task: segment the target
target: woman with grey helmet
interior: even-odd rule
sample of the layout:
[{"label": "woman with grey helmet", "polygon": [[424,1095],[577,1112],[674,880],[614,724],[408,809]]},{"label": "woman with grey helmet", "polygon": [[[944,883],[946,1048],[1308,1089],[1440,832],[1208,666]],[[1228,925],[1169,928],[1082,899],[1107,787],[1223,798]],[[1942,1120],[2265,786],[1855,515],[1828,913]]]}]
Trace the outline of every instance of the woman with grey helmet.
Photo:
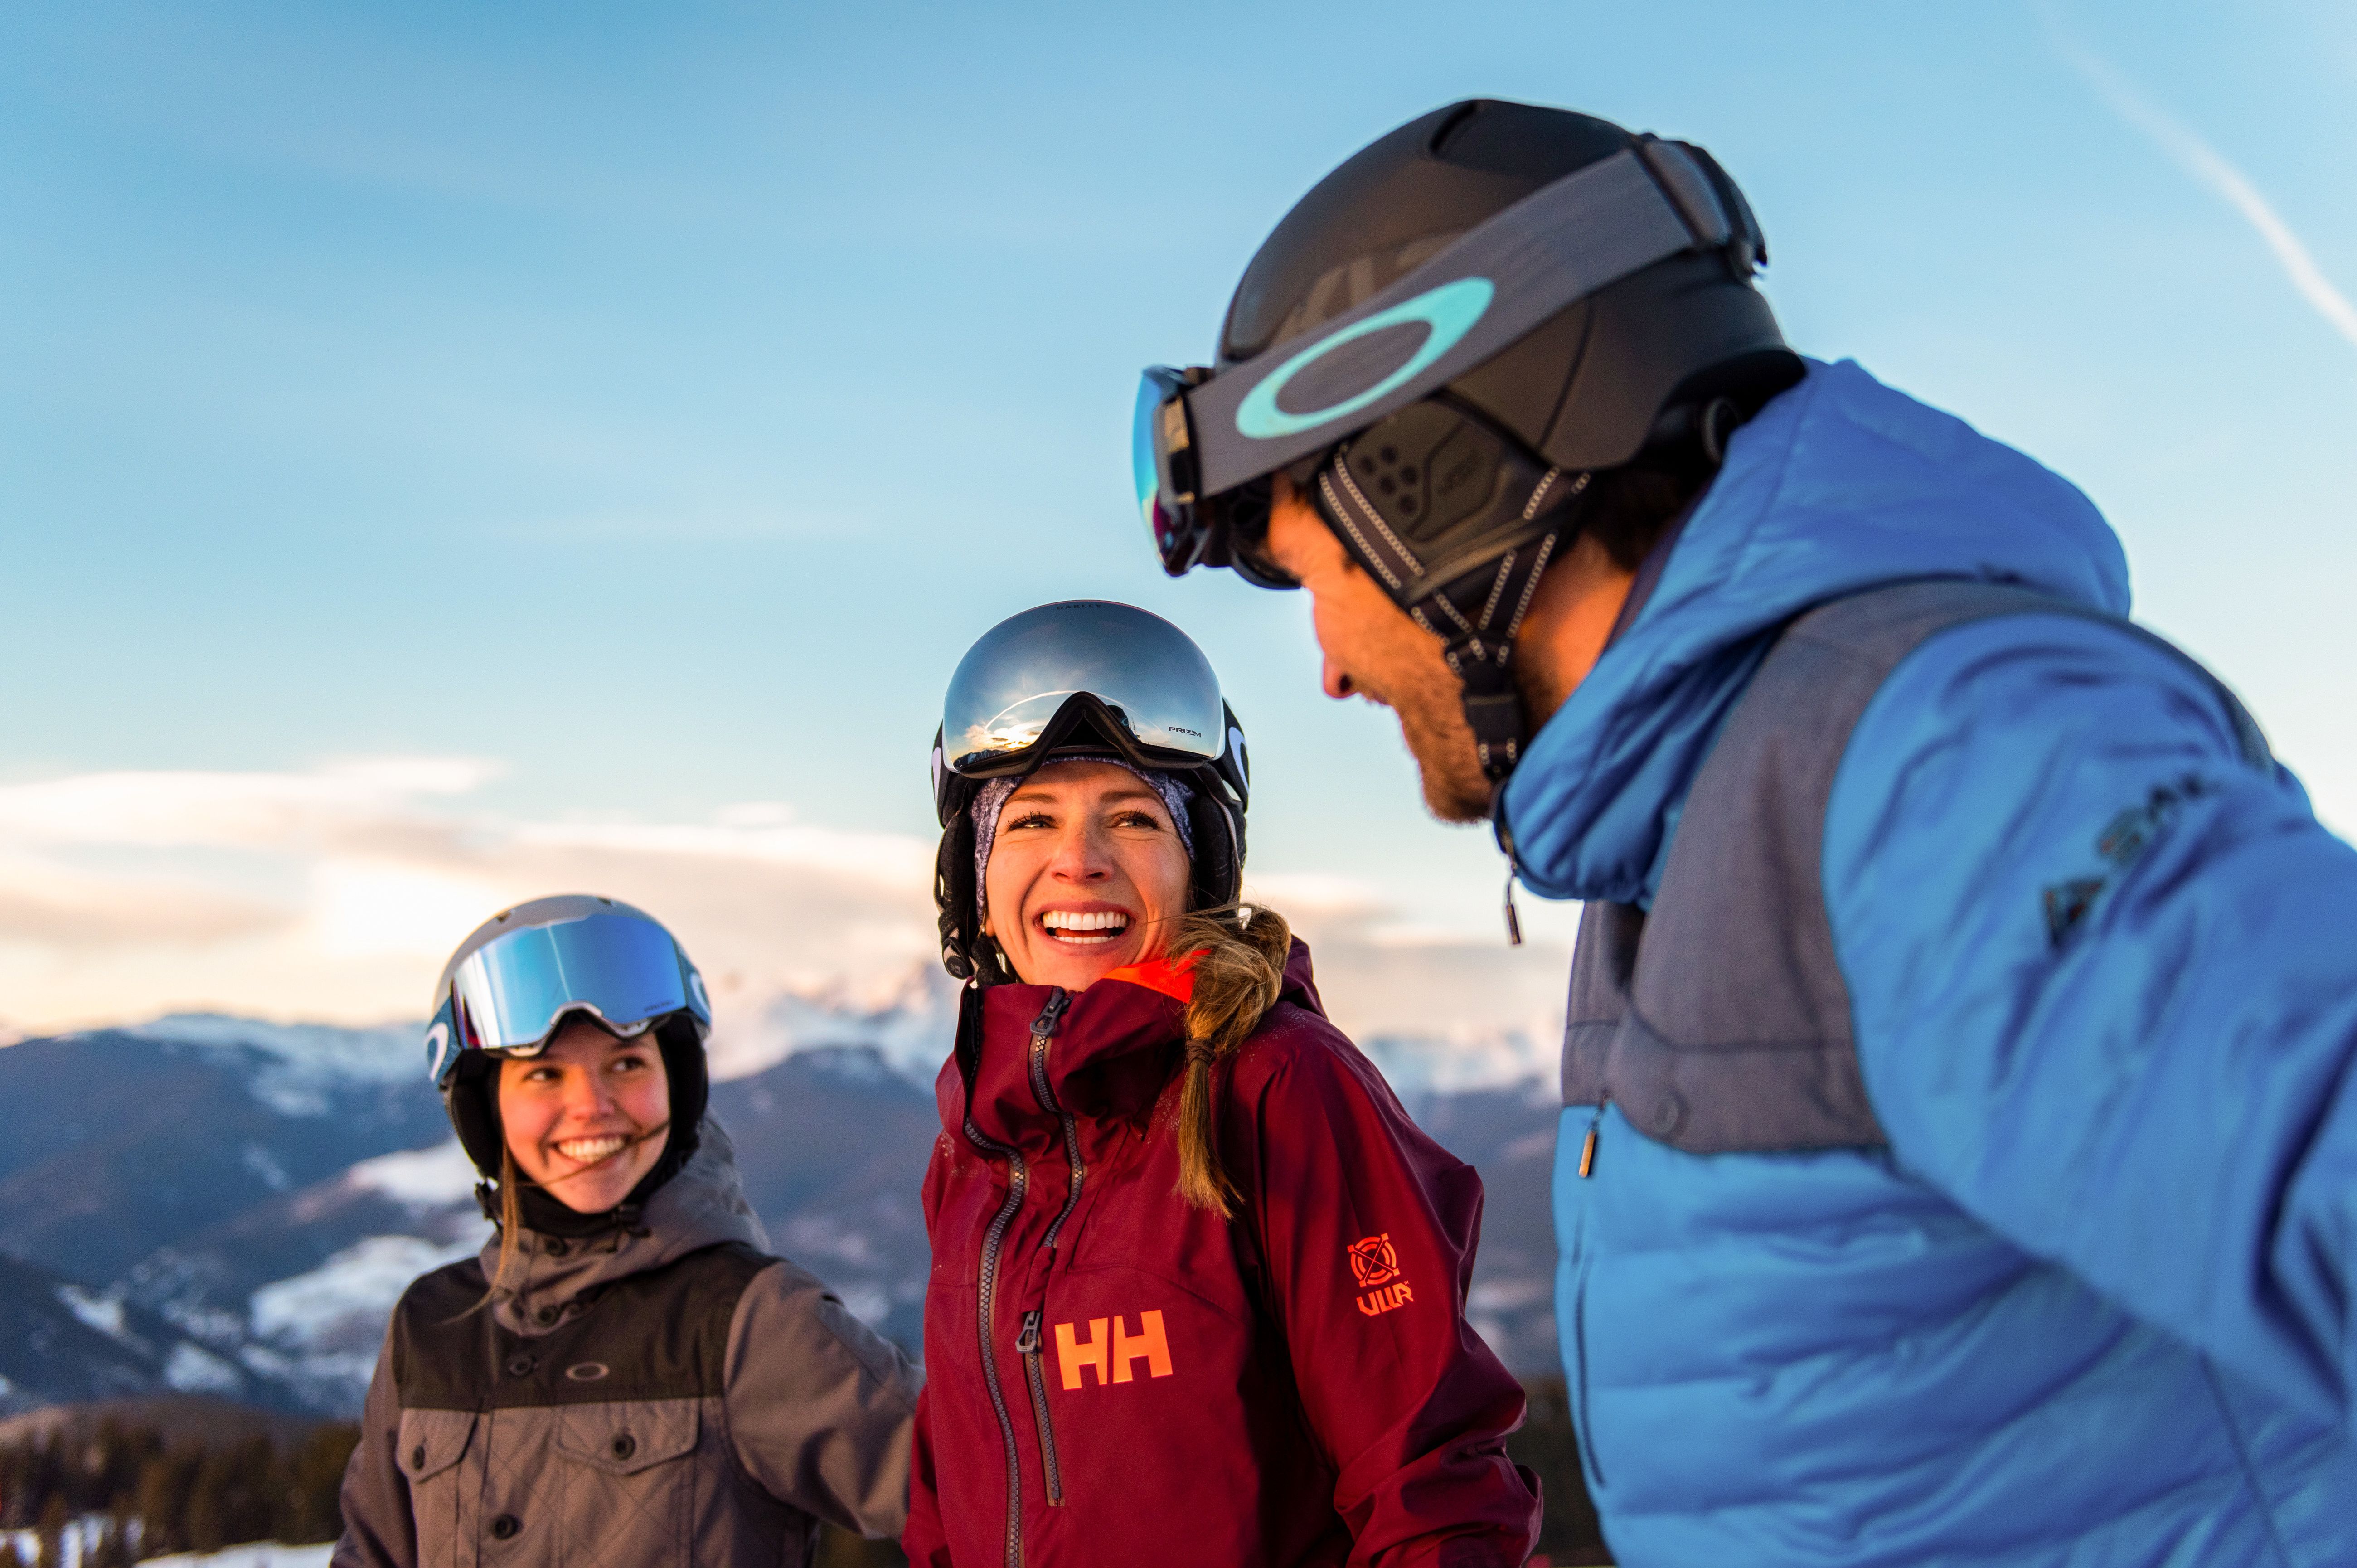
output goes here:
[{"label": "woman with grey helmet", "polygon": [[1373,1067],[1323,1015],[1306,950],[1275,911],[1238,905],[1248,788],[1242,733],[1201,651],[1168,622],[1124,605],[1078,601],[1024,611],[978,641],[952,679],[934,760],[942,842],[937,887],[946,966],[966,981],[954,1049],[937,1083],[943,1126],[923,1188],[933,1261],[925,1316],[927,1362],[904,1546],[924,1567],[1371,1564],[1513,1568],[1527,1557],[1538,1520],[1536,1485],[1502,1451],[1523,1410],[1523,1391],[1464,1320],[1481,1201],[1479,1176],[1416,1130]]},{"label": "woman with grey helmet", "polygon": [[709,1004],[700,975],[669,931],[640,911],[606,897],[543,897],[500,913],[467,938],[441,973],[426,1042],[431,1069],[463,1146],[486,1179],[477,1194],[499,1229],[480,1255],[416,1280],[398,1305],[366,1401],[361,1441],[346,1471],[337,1568],[414,1568],[477,1559],[569,1564],[808,1563],[821,1520],[874,1537],[898,1534],[904,1520],[910,1429],[921,1375],[897,1348],[865,1327],[808,1272],[763,1251],[764,1235],[742,1195],[727,1136],[705,1113]]}]

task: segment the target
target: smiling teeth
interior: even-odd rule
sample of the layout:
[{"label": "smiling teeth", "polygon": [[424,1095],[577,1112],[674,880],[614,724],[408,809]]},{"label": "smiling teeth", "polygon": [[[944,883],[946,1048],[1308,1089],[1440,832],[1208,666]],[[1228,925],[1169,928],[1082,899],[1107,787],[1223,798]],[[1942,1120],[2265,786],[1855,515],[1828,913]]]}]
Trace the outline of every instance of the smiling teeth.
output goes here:
[{"label": "smiling teeth", "polygon": [[619,1152],[629,1141],[619,1134],[562,1141],[555,1144],[556,1150],[569,1159],[581,1164],[595,1163]]},{"label": "smiling teeth", "polygon": [[1051,930],[1117,932],[1126,929],[1130,918],[1125,913],[1114,911],[1082,912],[1053,910],[1042,915],[1042,926]]}]

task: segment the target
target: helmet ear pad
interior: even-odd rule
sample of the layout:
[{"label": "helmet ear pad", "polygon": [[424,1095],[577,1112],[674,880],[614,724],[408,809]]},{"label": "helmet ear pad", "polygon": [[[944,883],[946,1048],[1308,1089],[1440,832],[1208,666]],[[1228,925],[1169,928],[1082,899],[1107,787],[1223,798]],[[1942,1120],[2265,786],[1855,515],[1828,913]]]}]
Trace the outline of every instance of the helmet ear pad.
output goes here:
[{"label": "helmet ear pad", "polygon": [[446,1111],[463,1147],[477,1169],[488,1181],[500,1179],[505,1139],[496,1101],[500,1059],[478,1049],[462,1051],[445,1079],[442,1090]]},{"label": "helmet ear pad", "polygon": [[1189,910],[1214,908],[1234,903],[1240,896],[1242,868],[1244,848],[1242,818],[1197,777],[1188,801],[1189,827],[1193,847],[1189,905]]}]

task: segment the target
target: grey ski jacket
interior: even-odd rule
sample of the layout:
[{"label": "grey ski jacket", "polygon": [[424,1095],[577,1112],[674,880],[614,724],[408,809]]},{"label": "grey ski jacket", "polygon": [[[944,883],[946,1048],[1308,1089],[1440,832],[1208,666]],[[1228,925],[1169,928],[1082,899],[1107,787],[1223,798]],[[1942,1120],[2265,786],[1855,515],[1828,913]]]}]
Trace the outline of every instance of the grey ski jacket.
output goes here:
[{"label": "grey ski jacket", "polygon": [[640,1227],[577,1241],[525,1231],[512,1286],[479,1312],[498,1248],[418,1279],[397,1308],[366,1400],[361,1435],[342,1483],[343,1534],[331,1558],[336,1568],[655,1568],[667,1564],[804,1565],[813,1560],[820,1519],[873,1537],[896,1537],[904,1526],[911,1423],[922,1374],[897,1348],[868,1330],[808,1271],[759,1251],[767,1239],[742,1196],[727,1136],[707,1119],[694,1159],[648,1201]]}]

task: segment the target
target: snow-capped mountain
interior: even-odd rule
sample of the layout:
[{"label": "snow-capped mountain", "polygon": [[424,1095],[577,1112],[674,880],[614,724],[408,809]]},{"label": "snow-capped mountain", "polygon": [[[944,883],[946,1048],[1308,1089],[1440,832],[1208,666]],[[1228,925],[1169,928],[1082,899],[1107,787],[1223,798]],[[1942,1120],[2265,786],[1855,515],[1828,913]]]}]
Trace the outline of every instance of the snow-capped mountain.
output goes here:
[{"label": "snow-capped mountain", "polygon": [[[3,1407],[171,1389],[213,1389],[252,1402],[342,1413],[356,1408],[397,1295],[418,1273],[474,1251],[490,1233],[472,1192],[478,1176],[450,1135],[412,1026],[356,1030],[180,1015],[130,1028],[25,1041],[0,1049],[0,1332],[24,1345],[32,1324],[72,1356],[21,1355],[0,1364]],[[938,1126],[930,1083],[951,1029],[954,990],[918,975],[884,995],[817,994],[774,998],[746,1029],[715,1039],[713,1112],[733,1135],[749,1198],[777,1249],[820,1273],[857,1314],[912,1348],[919,1343],[928,1260],[917,1190]],[[1554,1362],[1546,1174],[1555,1114],[1552,1095],[1530,1085],[1464,1087],[1464,1052],[1448,1071],[1427,1070],[1441,1046],[1410,1039],[1374,1047],[1426,1129],[1483,1170],[1491,1190],[1471,1306],[1477,1325],[1512,1365],[1538,1371]],[[1512,1041],[1487,1059],[1519,1062]]]}]

